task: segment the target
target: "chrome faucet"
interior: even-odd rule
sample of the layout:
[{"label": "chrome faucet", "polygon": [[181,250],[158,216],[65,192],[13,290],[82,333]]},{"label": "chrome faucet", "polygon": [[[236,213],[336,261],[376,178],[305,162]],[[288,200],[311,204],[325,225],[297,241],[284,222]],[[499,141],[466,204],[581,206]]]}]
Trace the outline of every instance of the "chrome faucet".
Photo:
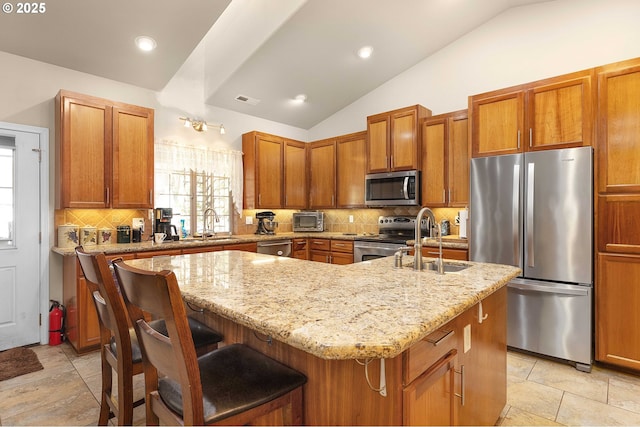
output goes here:
[{"label": "chrome faucet", "polygon": [[414,262],[414,270],[420,271],[423,269],[422,258],[422,244],[421,225],[423,216],[426,214],[430,220],[430,224],[434,224],[436,226],[439,243],[439,256],[437,261],[437,270],[438,274],[444,274],[444,267],[442,255],[442,236],[440,224],[436,223],[434,214],[429,207],[423,207],[417,215],[415,225]]},{"label": "chrome faucet", "polygon": [[203,230],[202,234],[204,239],[206,240],[208,232],[212,232],[215,237],[215,227],[211,222],[210,229],[208,226],[209,222],[207,221],[213,217],[214,222],[219,222],[220,220],[218,215],[216,211],[212,208],[206,208],[203,212]]}]

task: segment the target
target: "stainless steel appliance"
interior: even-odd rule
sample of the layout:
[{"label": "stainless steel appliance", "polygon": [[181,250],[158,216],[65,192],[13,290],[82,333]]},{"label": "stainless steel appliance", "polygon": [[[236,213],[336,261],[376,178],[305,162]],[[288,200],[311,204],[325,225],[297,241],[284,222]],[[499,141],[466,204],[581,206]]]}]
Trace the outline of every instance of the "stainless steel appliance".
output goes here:
[{"label": "stainless steel appliance", "polygon": [[256,213],[256,217],[258,220],[257,230],[256,230],[255,234],[262,234],[271,235],[275,234],[275,230],[279,224],[275,220],[275,213],[271,211],[264,211]]},{"label": "stainless steel appliance", "polygon": [[292,228],[294,232],[320,232],[324,231],[324,213],[319,211],[304,211],[302,212],[294,212],[292,216]]},{"label": "stainless steel appliance", "polygon": [[383,173],[367,174],[365,177],[365,206],[419,206],[421,194],[420,185],[420,171],[414,170],[406,171]]},{"label": "stainless steel appliance", "polygon": [[267,254],[286,257],[290,257],[292,252],[292,240],[279,240],[277,241],[266,241],[257,243],[257,253]]},{"label": "stainless steel appliance", "polygon": [[470,260],[506,264],[521,267],[523,275],[508,284],[508,329],[507,344],[513,347],[575,362],[577,369],[589,371],[592,362],[593,224],[593,156],[591,146],[472,159],[470,174],[471,189],[470,212]]},{"label": "stainless steel appliance", "polygon": [[[357,237],[354,243],[354,262],[360,262],[393,255],[400,248],[406,246],[406,241],[415,239],[415,217],[401,216],[380,216],[378,219],[378,235]],[[431,229],[431,225],[428,219],[424,219],[421,224],[423,236],[427,236]]]}]

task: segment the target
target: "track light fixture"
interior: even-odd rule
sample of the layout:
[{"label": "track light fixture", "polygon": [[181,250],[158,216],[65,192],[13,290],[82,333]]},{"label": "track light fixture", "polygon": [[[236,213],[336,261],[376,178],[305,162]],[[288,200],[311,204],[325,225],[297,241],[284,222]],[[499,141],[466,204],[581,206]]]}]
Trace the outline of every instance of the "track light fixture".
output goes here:
[{"label": "track light fixture", "polygon": [[184,121],[184,127],[191,127],[198,132],[207,131],[209,127],[215,127],[219,128],[220,134],[225,134],[225,129],[223,124],[210,124],[203,120],[193,119],[186,117],[181,117],[178,119]]}]

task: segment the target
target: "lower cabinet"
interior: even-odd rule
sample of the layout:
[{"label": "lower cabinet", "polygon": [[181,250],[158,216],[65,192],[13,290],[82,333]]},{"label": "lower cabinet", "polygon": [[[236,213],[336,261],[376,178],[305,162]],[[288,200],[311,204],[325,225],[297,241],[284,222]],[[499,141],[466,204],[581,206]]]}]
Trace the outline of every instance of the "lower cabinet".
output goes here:
[{"label": "lower cabinet", "polygon": [[[463,398],[459,400],[458,420],[460,425],[495,425],[506,403],[507,381],[506,377],[507,361],[506,329],[507,325],[507,290],[505,286],[480,302],[457,318],[457,325],[460,332],[458,336],[458,361],[461,373],[460,381],[465,384],[461,391]],[[468,328],[469,345],[465,346],[465,328]]]},{"label": "lower cabinet", "polygon": [[495,425],[506,403],[506,318],[507,288],[503,287],[466,311],[441,328],[410,348],[403,356],[403,425]]},{"label": "lower cabinet", "polygon": [[[65,328],[65,335],[67,340],[78,353],[82,353],[98,348],[100,344],[100,331],[98,319],[92,296],[88,290],[86,282],[76,256],[64,256],[63,261],[63,303],[66,309]],[[128,254],[107,255],[108,261],[116,258],[135,259],[135,254]]]},{"label": "lower cabinet", "polygon": [[309,239],[309,260],[313,261],[343,265],[353,263],[353,241],[326,239],[319,238],[317,239]]},{"label": "lower cabinet", "polygon": [[598,267],[596,293],[596,357],[598,361],[636,370],[640,370],[640,334],[637,329],[640,324],[640,255],[598,253]]},{"label": "lower cabinet", "polygon": [[309,259],[308,242],[307,238],[294,238],[292,244],[293,245],[292,250],[292,257],[298,259],[307,260]]}]

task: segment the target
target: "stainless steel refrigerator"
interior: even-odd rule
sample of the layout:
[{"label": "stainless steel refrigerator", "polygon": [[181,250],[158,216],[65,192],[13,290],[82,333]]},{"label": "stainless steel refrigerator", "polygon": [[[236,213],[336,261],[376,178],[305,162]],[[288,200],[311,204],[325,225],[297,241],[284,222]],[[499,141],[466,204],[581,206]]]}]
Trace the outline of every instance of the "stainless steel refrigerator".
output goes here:
[{"label": "stainless steel refrigerator", "polygon": [[508,284],[508,308],[507,345],[529,351],[575,362],[577,369],[589,371],[592,363],[593,251],[593,156],[591,146],[471,159],[470,175],[470,260],[513,265],[522,268],[523,274]]}]

